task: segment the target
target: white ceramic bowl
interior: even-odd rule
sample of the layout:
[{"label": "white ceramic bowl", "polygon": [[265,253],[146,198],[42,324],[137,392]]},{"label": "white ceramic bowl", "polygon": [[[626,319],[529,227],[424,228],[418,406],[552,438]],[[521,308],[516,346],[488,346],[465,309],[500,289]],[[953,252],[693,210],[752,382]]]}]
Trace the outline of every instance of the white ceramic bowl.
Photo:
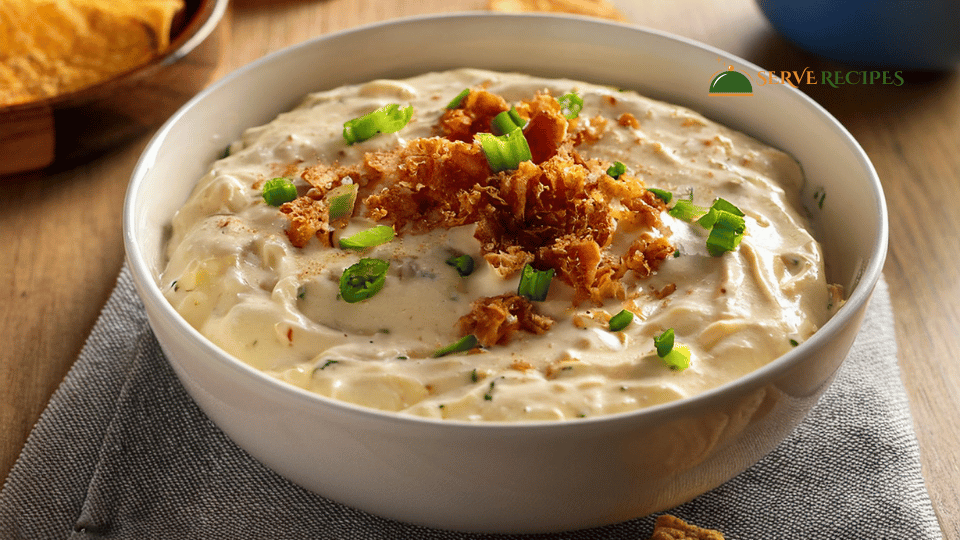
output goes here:
[{"label": "white ceramic bowl", "polygon": [[[752,96],[711,96],[708,92],[712,75],[729,65],[749,73],[762,69],[721,51],[660,32],[584,18],[476,13],[397,20],[322,37],[265,57],[225,77],[190,101],[158,131],[132,174],[123,219],[127,260],[156,336],[185,387],[206,414],[243,449],[290,480],[337,501],[381,516],[433,527],[471,531],[538,532],[568,530],[619,522],[678,505],[732,478],[772,450],[801,421],[827,387],[852,344],[883,263],[887,242],[887,215],[878,178],[866,155],[844,128],[816,103],[784,84],[756,87]],[[246,128],[264,123],[296,104],[307,92],[368,80],[464,66],[561,76],[629,88],[689,107],[783,149],[801,161],[809,180],[808,200],[820,186],[829,194],[821,211],[812,204],[815,229],[824,243],[830,281],[846,286],[848,301],[813,337],[765,367],[745,377],[695,397],[634,412],[568,422],[476,424],[416,418],[362,408],[308,393],[266,376],[226,354],[184,322],[163,297],[157,283],[167,223],[219,152]]]}]

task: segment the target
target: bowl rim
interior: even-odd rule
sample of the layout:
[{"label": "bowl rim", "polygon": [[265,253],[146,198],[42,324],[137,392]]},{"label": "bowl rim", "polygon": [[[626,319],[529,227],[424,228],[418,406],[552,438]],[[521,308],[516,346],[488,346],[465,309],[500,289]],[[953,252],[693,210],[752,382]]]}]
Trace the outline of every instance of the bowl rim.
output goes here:
[{"label": "bowl rim", "polygon": [[576,429],[641,419],[652,421],[666,417],[676,417],[679,410],[700,408],[708,404],[759,386],[790,368],[803,355],[823,347],[849,324],[854,323],[857,315],[868,302],[881,275],[888,247],[888,215],[882,187],[877,173],[867,154],[843,125],[824,108],[807,95],[791,87],[783,88],[812,109],[843,137],[866,175],[876,202],[879,230],[872,242],[872,257],[861,266],[852,292],[837,312],[807,340],[763,366],[743,376],[692,396],[635,410],[567,420],[476,421],[424,417],[365,407],[314,393],[269,376],[227,353],[186,322],[165,298],[141,251],[134,233],[136,229],[134,205],[139,195],[143,179],[173,126],[208,95],[280,57],[350,35],[376,31],[382,27],[425,23],[440,24],[444,21],[507,18],[530,18],[602,28],[612,26],[701,49],[760,72],[762,68],[733,54],[695,40],[667,32],[638,25],[604,20],[579,15],[532,13],[499,13],[480,11],[410,16],[371,23],[315,37],[270,53],[232,71],[193,97],[162,125],[145,148],[132,172],[124,202],[122,223],[126,260],[142,301],[154,306],[197,346],[216,357],[233,371],[295,401],[298,407],[333,407],[341,414],[396,425],[414,425],[452,430],[533,432]]},{"label": "bowl rim", "polygon": [[229,0],[200,0],[197,9],[165,50],[146,61],[91,85],[41,99],[28,101],[0,107],[0,120],[7,113],[16,114],[22,111],[52,108],[65,103],[82,103],[96,99],[97,95],[105,88],[122,85],[127,82],[137,80],[154,69],[168,66],[188,55],[210,36],[225,14]]}]

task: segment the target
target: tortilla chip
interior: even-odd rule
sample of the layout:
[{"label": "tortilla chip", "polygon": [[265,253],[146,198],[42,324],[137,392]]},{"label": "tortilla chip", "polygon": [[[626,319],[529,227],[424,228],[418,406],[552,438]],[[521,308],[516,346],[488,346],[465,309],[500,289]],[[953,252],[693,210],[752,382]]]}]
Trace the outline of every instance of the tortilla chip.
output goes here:
[{"label": "tortilla chip", "polygon": [[169,46],[171,25],[174,17],[184,7],[183,0],[2,0],[0,7],[0,106],[46,98],[77,90],[100,82],[144,63]]},{"label": "tortilla chip", "polygon": [[715,530],[701,528],[687,523],[677,517],[669,515],[662,515],[657,518],[654,532],[649,540],[724,540],[723,534]]},{"label": "tortilla chip", "polygon": [[494,11],[511,12],[545,12],[566,13],[589,16],[627,22],[627,18],[614,6],[606,0],[489,0],[489,9]]}]

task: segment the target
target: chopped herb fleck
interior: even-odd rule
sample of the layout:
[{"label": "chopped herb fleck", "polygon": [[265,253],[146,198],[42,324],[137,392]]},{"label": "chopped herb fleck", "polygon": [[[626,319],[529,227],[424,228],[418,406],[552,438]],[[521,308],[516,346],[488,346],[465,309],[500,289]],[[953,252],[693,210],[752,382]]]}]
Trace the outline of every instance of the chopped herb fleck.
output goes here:
[{"label": "chopped herb fleck", "polygon": [[504,135],[518,129],[522,129],[526,123],[519,114],[515,107],[511,107],[508,111],[504,111],[496,115],[491,122],[491,131],[497,135]]},{"label": "chopped herb fleck", "polygon": [[330,359],[332,360],[328,360],[318,369],[322,370],[334,364],[339,363],[339,361],[338,360],[334,360]]},{"label": "chopped herb fleck", "polygon": [[693,204],[692,200],[680,199],[676,201],[675,205],[668,210],[668,214],[673,217],[685,221],[693,221],[707,213],[708,209]]},{"label": "chopped herb fleck", "polygon": [[674,344],[675,334],[673,329],[669,328],[660,335],[654,338],[654,343],[658,356],[662,358],[663,357],[672,350]]},{"label": "chopped herb fleck", "polygon": [[476,336],[472,334],[468,334],[455,342],[446,346],[439,348],[433,353],[433,357],[435,358],[458,352],[463,352],[468,351],[477,347],[479,342]]},{"label": "chopped herb fleck", "polygon": [[552,279],[556,273],[553,268],[543,271],[537,270],[528,263],[522,269],[520,280],[518,287],[517,294],[526,298],[532,301],[544,301],[547,297]]},{"label": "chopped herb fleck", "polygon": [[658,355],[670,369],[677,371],[681,371],[689,367],[690,353],[688,348],[684,346],[674,346],[674,330],[671,328],[665,331],[659,336],[654,337],[654,344]]},{"label": "chopped herb fleck", "polygon": [[454,109],[458,108],[461,104],[464,98],[468,96],[470,92],[470,88],[465,88],[447,104],[446,109]]},{"label": "chopped herb fleck", "polygon": [[474,270],[475,264],[473,258],[465,254],[457,255],[452,256],[445,261],[447,265],[454,267],[461,277],[468,277]]},{"label": "chopped herb fleck", "polygon": [[666,190],[655,188],[650,188],[646,189],[652,193],[666,204],[670,203],[673,197],[672,192]]},{"label": "chopped herb fleck", "polygon": [[824,187],[818,187],[814,192],[813,197],[817,202],[818,208],[822,210],[824,204],[826,193]]},{"label": "chopped herb fleck", "polygon": [[609,320],[609,329],[614,332],[622,330],[628,326],[633,321],[634,315],[630,310],[623,309]]},{"label": "chopped herb fleck", "polygon": [[669,214],[675,218],[690,222],[695,221],[710,232],[706,242],[709,253],[713,256],[719,256],[728,251],[733,251],[741,242],[745,229],[744,213],[733,204],[721,198],[717,198],[709,209],[695,205],[690,201],[683,199],[677,200],[674,206],[668,210]]},{"label": "chopped herb fleck", "polygon": [[367,140],[381,133],[393,133],[403,128],[411,120],[413,113],[413,107],[409,106],[402,108],[397,104],[388,104],[367,114],[344,123],[343,136],[348,145]]},{"label": "chopped herb fleck", "polygon": [[799,345],[799,343],[798,341],[794,339],[790,339],[790,344],[795,347]]},{"label": "chopped herb fleck", "polygon": [[341,249],[363,250],[372,247],[386,243],[393,239],[395,235],[394,229],[390,226],[384,225],[378,225],[371,228],[356,233],[348,237],[339,239],[339,245]]},{"label": "chopped herb fleck", "polygon": [[383,288],[386,280],[386,273],[389,267],[389,261],[370,258],[364,258],[346,269],[341,276],[339,284],[339,297],[349,303],[355,303],[372,297]]},{"label": "chopped herb fleck", "polygon": [[560,96],[557,100],[561,106],[561,111],[567,119],[572,119],[577,118],[584,105],[583,99],[575,93],[570,93]]},{"label": "chopped herb fleck", "polygon": [[484,399],[488,401],[492,400],[492,393],[496,381],[494,380],[489,383],[489,387],[488,391],[484,395]]},{"label": "chopped herb fleck", "polygon": [[487,159],[488,165],[493,173],[517,169],[521,162],[532,160],[532,155],[528,143],[522,130],[516,129],[499,137],[491,133],[477,133],[475,139],[480,142],[482,151]]},{"label": "chopped herb fleck", "polygon": [[357,184],[343,184],[329,191],[325,197],[329,204],[329,208],[328,213],[330,222],[351,216],[353,213],[359,187]]},{"label": "chopped herb fleck", "polygon": [[263,185],[262,192],[262,197],[267,204],[278,207],[297,198],[297,189],[292,180],[282,177],[278,177],[268,181]]},{"label": "chopped herb fleck", "polygon": [[626,165],[619,161],[615,161],[606,171],[606,174],[615,179],[617,179],[626,172]]},{"label": "chopped herb fleck", "polygon": [[719,256],[728,251],[733,251],[741,242],[745,229],[744,214],[740,209],[722,198],[717,198],[706,215],[697,220],[704,228],[711,229],[706,243],[708,250],[712,256]]}]

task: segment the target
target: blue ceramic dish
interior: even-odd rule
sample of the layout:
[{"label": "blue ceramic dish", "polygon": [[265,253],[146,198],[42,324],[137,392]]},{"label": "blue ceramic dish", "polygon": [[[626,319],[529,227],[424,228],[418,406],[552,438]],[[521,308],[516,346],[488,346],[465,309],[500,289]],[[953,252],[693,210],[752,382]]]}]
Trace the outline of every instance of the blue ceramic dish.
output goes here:
[{"label": "blue ceramic dish", "polygon": [[809,52],[831,59],[851,64],[909,70],[950,70],[960,65],[960,0],[812,0],[799,2],[795,0],[757,0],[758,6],[775,29],[788,40]]}]

